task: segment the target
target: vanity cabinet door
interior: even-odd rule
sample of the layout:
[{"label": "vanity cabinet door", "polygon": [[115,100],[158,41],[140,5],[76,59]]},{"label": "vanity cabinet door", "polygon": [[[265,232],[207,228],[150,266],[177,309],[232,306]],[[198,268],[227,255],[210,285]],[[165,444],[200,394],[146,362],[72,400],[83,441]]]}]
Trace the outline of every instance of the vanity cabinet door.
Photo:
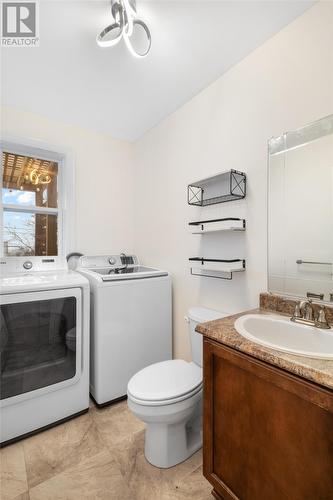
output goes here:
[{"label": "vanity cabinet door", "polygon": [[333,500],[333,392],[294,376],[218,343],[204,339],[204,474],[214,487],[213,494],[216,498],[250,500]]}]

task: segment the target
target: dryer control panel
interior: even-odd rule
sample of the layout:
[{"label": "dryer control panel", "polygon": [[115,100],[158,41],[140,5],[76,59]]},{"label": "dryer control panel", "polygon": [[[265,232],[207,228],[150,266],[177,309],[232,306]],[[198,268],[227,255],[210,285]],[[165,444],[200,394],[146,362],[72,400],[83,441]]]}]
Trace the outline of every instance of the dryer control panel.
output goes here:
[{"label": "dryer control panel", "polygon": [[5,257],[0,259],[0,274],[2,275],[26,273],[55,271],[68,270],[66,259],[62,257],[55,256],[49,257],[26,256],[24,257],[11,257],[7,258]]}]

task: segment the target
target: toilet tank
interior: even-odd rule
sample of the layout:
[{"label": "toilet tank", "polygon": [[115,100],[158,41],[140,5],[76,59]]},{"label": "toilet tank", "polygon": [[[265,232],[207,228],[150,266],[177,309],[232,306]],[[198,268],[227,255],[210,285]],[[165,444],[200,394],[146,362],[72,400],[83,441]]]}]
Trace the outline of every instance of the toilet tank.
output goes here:
[{"label": "toilet tank", "polygon": [[214,310],[202,307],[193,307],[189,309],[186,319],[188,323],[190,340],[191,344],[192,358],[194,363],[202,367],[203,361],[203,336],[195,331],[196,326],[201,323],[218,319],[229,315],[229,313]]}]

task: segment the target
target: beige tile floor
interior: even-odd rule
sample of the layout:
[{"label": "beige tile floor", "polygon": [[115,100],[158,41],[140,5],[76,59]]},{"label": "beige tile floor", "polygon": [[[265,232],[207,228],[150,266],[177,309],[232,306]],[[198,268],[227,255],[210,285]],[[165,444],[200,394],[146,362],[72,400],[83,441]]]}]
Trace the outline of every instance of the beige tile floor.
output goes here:
[{"label": "beige tile floor", "polygon": [[164,470],[153,467],[145,459],[143,451],[144,443],[144,426],[128,410],[126,401],[99,410],[92,404],[89,413],[58,426],[0,450],[1,465],[0,486],[0,500],[83,500],[87,499],[116,500],[211,500],[211,487],[202,474],[202,455],[200,451],[185,462],[170,469]]}]

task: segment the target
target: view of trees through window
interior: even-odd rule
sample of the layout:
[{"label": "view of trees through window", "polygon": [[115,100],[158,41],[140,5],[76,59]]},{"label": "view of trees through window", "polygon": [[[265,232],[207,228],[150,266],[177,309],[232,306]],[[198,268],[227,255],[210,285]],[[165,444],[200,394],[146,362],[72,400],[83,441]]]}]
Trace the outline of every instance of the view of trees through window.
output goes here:
[{"label": "view of trees through window", "polygon": [[3,223],[3,232],[2,236],[4,256],[37,256],[58,255],[58,166],[57,162],[22,155],[11,152],[3,152],[2,165],[3,176],[2,183]]}]

